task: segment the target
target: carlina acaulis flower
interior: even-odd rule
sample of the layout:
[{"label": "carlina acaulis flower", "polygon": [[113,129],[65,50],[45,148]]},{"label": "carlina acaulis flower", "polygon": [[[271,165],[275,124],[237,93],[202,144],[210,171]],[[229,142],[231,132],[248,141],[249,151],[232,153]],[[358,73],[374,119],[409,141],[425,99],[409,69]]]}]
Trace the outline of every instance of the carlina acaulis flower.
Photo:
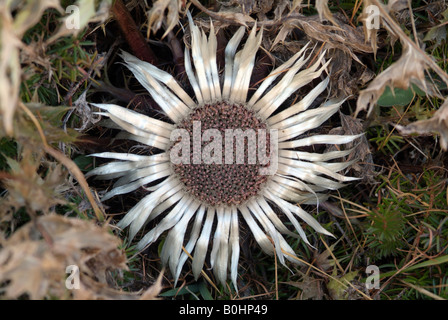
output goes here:
[{"label": "carlina acaulis flower", "polygon": [[[113,104],[93,104],[123,130],[119,137],[131,139],[160,151],[151,155],[104,152],[92,156],[119,160],[96,168],[88,173],[104,179],[118,179],[111,190],[104,195],[103,201],[117,195],[128,193],[142,187],[149,191],[125,216],[117,225],[121,228],[129,228],[129,238],[133,238],[146,223],[159,217],[160,222],[139,240],[137,249],[142,250],[157,240],[163,232],[168,231],[161,253],[162,263],[168,264],[176,282],[188,257],[187,251],[192,257],[192,273],[198,279],[208,255],[208,265],[221,283],[225,283],[229,276],[236,289],[238,275],[240,219],[244,219],[262,250],[268,254],[276,254],[283,265],[286,259],[296,263],[294,252],[282,235],[298,237],[309,243],[298,219],[302,220],[320,233],[331,235],[308,213],[301,208],[299,204],[315,204],[326,199],[324,191],[338,189],[346,182],[356,179],[338,174],[352,163],[331,161],[347,156],[352,150],[333,151],[321,154],[303,151],[303,147],[318,144],[345,144],[353,141],[360,135],[306,135],[310,130],[316,128],[338,111],[344,100],[330,100],[316,108],[307,110],[313,102],[327,87],[329,80],[328,75],[298,102],[285,108],[284,103],[294,92],[315,79],[324,77],[329,61],[325,62],[324,51],[311,63],[312,49],[306,46],[269,74],[249,98],[248,91],[257,52],[260,46],[263,32],[254,25],[241,49],[237,52],[246,29],[241,26],[229,41],[225,49],[225,67],[220,77],[216,59],[217,41],[212,22],[208,36],[195,25],[191,16],[188,12],[192,49],[185,48],[185,69],[195,97],[190,97],[170,74],[125,52],[121,55],[126,65],[171,121],[162,121]],[[273,209],[281,211],[296,230],[291,231]]]}]

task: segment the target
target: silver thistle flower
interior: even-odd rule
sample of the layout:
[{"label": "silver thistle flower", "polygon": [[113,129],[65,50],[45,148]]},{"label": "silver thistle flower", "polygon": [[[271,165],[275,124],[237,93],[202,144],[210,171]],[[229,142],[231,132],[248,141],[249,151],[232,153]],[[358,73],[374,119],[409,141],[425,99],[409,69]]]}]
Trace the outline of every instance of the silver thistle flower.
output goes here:
[{"label": "silver thistle flower", "polygon": [[[225,68],[222,80],[219,75],[216,59],[217,40],[211,23],[209,37],[195,25],[188,12],[191,34],[191,59],[189,50],[185,48],[185,65],[187,76],[195,94],[194,100],[187,94],[171,75],[127,53],[121,53],[126,65],[168,116],[172,123],[155,119],[113,104],[93,104],[125,132],[121,136],[161,150],[156,154],[148,156],[126,153],[99,153],[92,156],[118,160],[92,170],[89,174],[105,179],[119,178],[112,189],[103,196],[103,201],[117,195],[131,192],[143,186],[151,192],[133,207],[117,225],[121,228],[128,227],[131,240],[143,226],[160,215],[166,216],[138,242],[137,249],[142,250],[158,239],[161,234],[169,229],[161,254],[162,263],[168,264],[176,282],[188,257],[183,248],[193,256],[192,267],[193,275],[198,278],[204,265],[211,240],[210,265],[221,284],[227,280],[229,271],[232,282],[237,288],[237,272],[240,249],[239,242],[239,218],[244,219],[264,253],[277,255],[283,265],[286,259],[295,262],[295,253],[285,240],[282,234],[300,237],[309,245],[306,235],[297,218],[302,219],[319,233],[332,235],[297,204],[314,204],[327,198],[322,191],[339,189],[343,182],[355,180],[337,173],[351,164],[347,162],[326,162],[348,155],[352,150],[327,152],[323,154],[300,151],[301,147],[317,144],[346,144],[356,139],[359,135],[321,135],[303,136],[306,132],[319,126],[338,110],[343,101],[328,101],[318,108],[307,110],[318,95],[324,91],[329,81],[328,77],[311,90],[302,100],[286,108],[279,108],[294,92],[314,79],[321,77],[329,62],[323,63],[324,53],[308,68],[304,68],[310,57],[307,45],[282,65],[271,72],[251,97],[247,99],[250,79],[262,37],[262,30],[257,33],[254,25],[242,50],[236,52],[246,29],[241,26],[230,40],[225,50]],[[261,130],[269,130],[264,139],[276,142],[268,148],[270,163],[258,161],[247,163],[251,152],[245,151],[238,156],[247,162],[225,164],[221,162],[195,163],[195,157],[200,156],[202,147],[207,148],[202,137],[198,147],[187,142],[188,150],[181,149],[185,163],[172,159],[178,150],[179,136],[174,134],[181,130],[193,137],[196,123],[201,123],[200,135],[211,129],[216,135],[230,129],[253,130],[257,138],[261,138]],[[280,209],[292,224],[297,232],[290,231],[275,213],[273,207]],[[213,160],[224,158],[216,154],[222,142],[214,138]],[[274,153],[276,162],[276,172],[260,173],[272,163]],[[246,139],[242,149],[255,150]],[[191,223],[193,227],[186,237],[187,227]]]}]

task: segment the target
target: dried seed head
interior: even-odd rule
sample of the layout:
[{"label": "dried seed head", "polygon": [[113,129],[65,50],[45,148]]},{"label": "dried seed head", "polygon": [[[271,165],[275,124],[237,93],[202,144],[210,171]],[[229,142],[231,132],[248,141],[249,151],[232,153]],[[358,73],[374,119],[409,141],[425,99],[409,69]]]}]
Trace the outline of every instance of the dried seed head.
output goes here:
[{"label": "dried seed head", "polygon": [[[193,111],[188,118],[178,123],[178,129],[185,129],[190,137],[190,163],[173,164],[173,171],[184,184],[187,191],[201,201],[213,206],[218,205],[236,205],[244,202],[250,198],[257,195],[269,176],[260,174],[260,169],[268,164],[261,164],[258,158],[257,150],[264,150],[266,155],[269,151],[269,135],[266,124],[254,115],[252,111],[241,105],[235,105],[223,102],[213,105],[206,105]],[[266,135],[266,146],[257,146],[261,134]],[[215,129],[214,133],[221,133],[210,138],[206,131],[211,129]],[[212,164],[204,160],[204,156],[210,156],[214,159]],[[200,131],[201,140],[197,141],[193,136]],[[210,148],[212,143],[217,148]],[[196,160],[199,154],[200,163]]]}]

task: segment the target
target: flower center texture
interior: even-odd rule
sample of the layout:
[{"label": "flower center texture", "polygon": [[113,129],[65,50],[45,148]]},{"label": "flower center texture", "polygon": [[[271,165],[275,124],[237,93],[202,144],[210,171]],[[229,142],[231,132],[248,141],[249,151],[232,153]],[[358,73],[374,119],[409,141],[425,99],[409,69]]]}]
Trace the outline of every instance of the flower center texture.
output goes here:
[{"label": "flower center texture", "polygon": [[[197,199],[210,205],[238,205],[257,195],[269,177],[259,171],[269,165],[270,135],[266,123],[255,116],[254,112],[242,105],[231,104],[224,102],[215,104],[208,104],[195,109],[189,116],[178,124],[177,129],[184,132],[182,143],[186,143],[181,152],[183,161],[172,161],[173,170],[181,182],[185,185],[185,189]],[[178,138],[174,144],[181,142]],[[176,157],[180,153],[175,152]],[[173,160],[173,153],[170,158]]]}]

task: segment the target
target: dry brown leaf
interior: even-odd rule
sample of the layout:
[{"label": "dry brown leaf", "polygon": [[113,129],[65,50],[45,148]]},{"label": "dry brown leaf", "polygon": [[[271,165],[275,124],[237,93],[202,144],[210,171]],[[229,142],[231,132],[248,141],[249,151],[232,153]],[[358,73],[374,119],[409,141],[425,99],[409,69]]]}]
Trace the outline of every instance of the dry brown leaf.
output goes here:
[{"label": "dry brown leaf", "polygon": [[332,253],[336,245],[336,244],[337,243],[333,244],[324,251],[315,255],[314,260],[314,262],[319,269],[325,272],[326,272],[331,268],[335,266],[335,261],[333,260]]},{"label": "dry brown leaf", "polygon": [[[160,280],[144,294],[128,293],[112,288],[107,283],[106,278],[108,270],[126,270],[126,256],[118,247],[121,243],[120,239],[114,236],[105,228],[98,227],[93,221],[87,221],[55,215],[47,215],[38,217],[20,228],[8,239],[2,241],[0,253],[0,281],[3,285],[4,298],[13,299],[26,295],[31,299],[41,299],[47,297],[82,299],[126,299],[155,298],[160,291]],[[67,266],[78,266],[80,273],[79,289],[66,289]]]},{"label": "dry brown leaf", "polygon": [[283,43],[285,39],[294,28],[299,28],[297,27],[299,26],[292,21],[290,22],[288,22],[282,25],[276,37],[272,43],[270,50],[271,50],[279,43]]},{"label": "dry brown leaf", "polygon": [[[180,0],[158,0],[154,2],[152,8],[147,12],[148,20],[147,24],[148,26],[148,38],[150,31],[157,32],[161,28],[164,21],[166,20],[165,31],[163,38],[175,27],[178,22],[179,18],[179,12],[181,11],[183,2]],[[167,14],[165,17],[165,12],[167,9]]]},{"label": "dry brown leaf", "polygon": [[[358,57],[358,53],[373,53],[370,45],[366,42],[361,28],[354,28],[344,22],[343,18],[339,19],[338,15],[333,16],[338,25],[324,25],[317,19],[303,19],[296,22],[301,26],[308,37],[314,41],[323,42],[323,49],[330,50],[328,55],[332,60],[330,67],[330,71],[333,92],[335,90],[337,96],[347,96],[357,94],[359,90],[359,86],[370,80],[373,75],[362,62]],[[356,74],[352,74],[354,69],[357,70]]]},{"label": "dry brown leaf", "polygon": [[[354,148],[353,152],[348,155],[345,161],[351,161],[356,160],[347,170],[353,169],[354,171],[358,173],[360,178],[369,182],[373,183],[377,174],[374,169],[375,168],[368,141],[365,134],[358,139],[346,145],[346,149]],[[350,116],[340,113],[341,123],[341,127],[330,130],[329,134],[348,135],[356,135],[364,132],[363,124],[360,119],[356,119]],[[335,146],[328,146],[326,152],[337,150]]]},{"label": "dry brown leaf", "polygon": [[[402,57],[374,79],[365,90],[361,91],[357,103],[357,107],[355,113],[355,118],[360,111],[367,111],[367,117],[371,114],[376,103],[388,85],[392,90],[395,88],[408,89],[411,84],[415,84],[429,95],[441,97],[434,85],[428,82],[425,78],[425,71],[433,70],[440,78],[444,82],[448,85],[448,74],[443,70],[420,48],[418,44],[411,40],[396,22],[391,18],[390,13],[404,8],[406,4],[405,1],[396,0],[390,1],[387,6],[384,5],[377,0],[370,0],[365,4],[371,4],[377,6],[381,15],[383,26],[388,30],[389,34],[400,39],[403,47]],[[432,119],[416,122],[405,127],[397,126],[402,134],[417,133],[426,134],[432,132],[439,132],[441,136],[440,142],[443,149],[446,150],[448,146],[448,135],[446,118],[448,113],[446,103],[435,113]]]},{"label": "dry brown leaf", "polygon": [[376,16],[375,7],[371,7],[371,0],[365,0],[363,3],[363,9],[362,13],[359,17],[358,20],[363,22],[363,28],[366,40],[366,42],[369,42],[373,51],[375,57],[376,59],[377,48],[378,50],[377,39],[377,33],[378,29],[369,27],[374,24],[376,18],[376,22],[379,23],[381,22],[381,16],[379,15]]},{"label": "dry brown leaf", "polygon": [[18,162],[10,158],[6,158],[8,164],[10,169],[8,173],[4,172],[0,172],[0,177],[3,178],[3,185],[7,188],[8,192],[5,198],[7,202],[2,205],[6,206],[19,208],[23,206],[34,213],[39,211],[48,212],[50,207],[59,204],[66,203],[61,197],[61,193],[67,189],[66,182],[67,173],[60,164],[52,163],[44,163],[48,170],[44,178],[39,173],[39,169],[42,165],[39,158],[41,155],[34,155],[30,150],[25,148],[21,155],[21,161]]},{"label": "dry brown leaf", "polygon": [[398,8],[402,8],[401,2],[397,0],[389,2],[388,6],[384,5],[377,0],[371,0],[365,3],[377,6],[381,15],[383,26],[387,29],[389,33],[400,39],[403,47],[403,53],[399,60],[386,69],[373,80],[366,89],[360,92],[355,113],[355,117],[362,111],[366,111],[369,117],[377,101],[387,86],[394,88],[408,89],[412,82],[429,94],[435,94],[437,91],[434,86],[426,81],[425,76],[425,71],[431,69],[448,85],[448,76],[416,43],[412,41],[390,15],[389,13]]},{"label": "dry brown leaf", "polygon": [[329,8],[328,7],[328,0],[316,0],[316,8],[318,12],[321,21],[323,21],[325,19],[331,22],[336,25],[336,23],[333,18],[333,16]]},{"label": "dry brown leaf", "polygon": [[378,99],[383,93],[387,86],[394,88],[400,88],[406,90],[413,83],[417,84],[422,90],[427,91],[429,87],[433,87],[425,79],[425,71],[429,68],[426,57],[412,47],[407,42],[403,42],[403,52],[401,58],[381,73],[371,82],[367,88],[361,91],[357,102],[356,117],[359,112],[364,110],[368,112],[369,117]]},{"label": "dry brown leaf", "polygon": [[323,285],[323,279],[317,279],[313,278],[308,275],[304,274],[301,281],[294,282],[296,281],[282,282],[285,284],[295,287],[299,288],[302,292],[298,295],[298,299],[303,300],[322,300],[324,296]]},{"label": "dry brown leaf", "polygon": [[[375,0],[365,0],[363,3],[363,8],[362,13],[357,20],[362,21],[363,25],[364,32],[366,37],[366,41],[369,42],[374,52],[375,58],[378,47],[377,34],[380,27],[381,23],[383,23],[382,19],[385,18],[386,20],[385,28],[388,29],[387,24],[391,18],[388,14],[386,17],[382,14],[380,14],[379,5],[386,13],[394,13],[402,10],[407,8],[407,0],[389,0],[388,4],[379,3]],[[393,33],[389,35],[391,44],[395,43],[396,40],[398,40],[398,36]]]},{"label": "dry brown leaf", "polygon": [[287,0],[231,0],[227,2],[220,1],[221,7],[220,12],[226,11],[231,12],[240,13],[247,16],[255,15],[258,22],[268,20],[267,16],[270,12],[274,14],[273,20],[278,20],[285,14],[294,10],[286,10],[291,8],[291,1]]},{"label": "dry brown leaf", "polygon": [[141,294],[140,299],[141,300],[157,300],[159,299],[158,296],[160,293],[162,289],[163,270],[162,270],[155,283],[149,288],[144,292]]},{"label": "dry brown leaf", "polygon": [[70,7],[66,7],[66,14],[62,20],[58,30],[46,43],[52,43],[61,37],[69,35],[76,35],[86,27],[89,23],[94,22],[103,23],[109,16],[109,11],[112,4],[112,0],[101,0],[96,9],[96,2],[89,0],[79,0]]},{"label": "dry brown leaf", "polygon": [[355,52],[368,53],[373,52],[369,45],[365,43],[364,37],[362,35],[361,31],[345,24],[341,23],[337,26],[331,26],[323,25],[318,21],[310,19],[300,21],[300,24],[309,38],[325,43],[325,48],[335,48],[349,54],[351,58],[361,64],[363,64],[355,54]]},{"label": "dry brown leaf", "polygon": [[212,18],[220,21],[224,21],[226,23],[230,23],[234,24],[241,25],[248,27],[248,23],[252,25],[256,20],[248,15],[238,12],[224,11],[216,12],[209,10],[205,7],[197,0],[191,0],[192,5],[193,4]]},{"label": "dry brown leaf", "polygon": [[300,8],[303,0],[293,0],[291,8],[291,12],[295,11],[296,9]]},{"label": "dry brown leaf", "polygon": [[308,17],[300,19],[291,19],[283,22],[273,41],[270,49],[278,51],[278,43],[282,43],[282,47],[287,46],[289,34],[295,28],[302,29],[306,35],[313,43],[318,42],[322,43],[323,47],[318,50],[328,50],[328,57],[332,59],[330,67],[331,83],[332,88],[337,96],[349,96],[359,93],[359,86],[371,80],[372,74],[358,57],[359,54],[372,53],[370,45],[366,43],[362,28],[355,28],[348,24],[342,16],[335,14],[332,18],[337,25],[326,25],[319,21],[317,16]]},{"label": "dry brown leaf", "polygon": [[447,151],[448,147],[448,99],[443,104],[434,114],[431,119],[417,121],[406,126],[397,125],[396,127],[402,135],[407,135],[415,133],[422,134],[427,134],[440,133],[440,144],[443,150]]},{"label": "dry brown leaf", "polygon": [[389,9],[389,11],[392,11],[397,12],[402,10],[408,8],[409,1],[407,0],[389,0],[387,5]]},{"label": "dry brown leaf", "polygon": [[354,96],[358,94],[360,86],[366,85],[375,75],[366,65],[354,62],[351,58],[350,54],[345,51],[339,50],[332,50],[328,53],[332,60],[329,67],[332,90],[336,96]]},{"label": "dry brown leaf", "polygon": [[249,16],[245,15],[241,13],[223,12],[218,12],[220,13],[216,13],[219,17],[219,18],[224,20],[233,22],[234,23],[248,27],[248,23],[254,23],[255,21],[254,19]]},{"label": "dry brown leaf", "polygon": [[[288,15],[291,11],[292,10],[286,10],[286,9],[291,7],[291,5],[290,1],[286,0],[279,0],[274,3],[274,4],[269,1],[261,1],[264,5],[265,10],[265,14],[266,13],[271,10],[272,7],[274,7],[274,20],[280,20],[284,15]],[[265,3],[269,3],[269,5],[267,5]]]},{"label": "dry brown leaf", "polygon": [[[87,265],[88,262],[97,258],[99,254],[105,253],[124,257],[122,253],[116,248],[120,241],[103,229],[96,226],[90,222],[53,215],[39,217],[34,221],[30,222],[19,229],[7,240],[3,243],[3,247],[0,252],[0,282],[10,281],[6,287],[5,294],[7,298],[16,298],[27,293],[31,299],[41,299],[49,294],[62,297],[66,291],[65,285],[66,267],[70,265],[77,265],[83,274],[85,269],[88,274],[99,276],[105,271],[91,268]],[[125,258],[107,261],[114,261],[119,263],[111,263],[108,267],[119,268],[124,268]],[[96,254],[87,253],[92,250],[96,250]]]},{"label": "dry brown leaf", "polygon": [[47,250],[41,250],[41,246],[37,242],[25,241],[21,243],[16,243],[12,246],[8,245],[0,251],[0,281],[3,282],[9,281],[5,289],[5,298],[10,299],[15,299],[27,293],[30,299],[42,299],[48,292],[52,283],[60,281],[62,286],[65,275],[64,270],[60,266],[58,259]]},{"label": "dry brown leaf", "polygon": [[[53,72],[51,59],[49,55],[46,54],[46,44],[42,36],[38,36],[38,41],[33,40],[27,45],[22,44],[21,48],[20,57],[21,64],[25,66],[32,66],[36,64],[40,65],[46,71],[43,71],[49,74],[46,78],[50,81]],[[32,102],[38,102],[38,99],[33,98]],[[34,71],[42,73],[42,69]]]}]

